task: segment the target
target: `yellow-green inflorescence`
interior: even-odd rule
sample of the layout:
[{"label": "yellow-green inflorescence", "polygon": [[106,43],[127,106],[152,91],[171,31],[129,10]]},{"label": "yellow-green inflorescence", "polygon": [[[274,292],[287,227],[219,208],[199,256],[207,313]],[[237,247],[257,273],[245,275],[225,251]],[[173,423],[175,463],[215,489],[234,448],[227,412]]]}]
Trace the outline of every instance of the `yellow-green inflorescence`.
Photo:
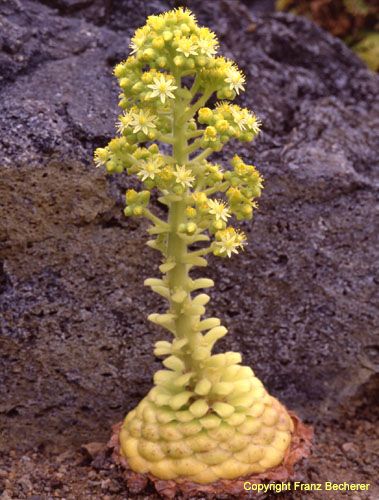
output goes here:
[{"label": "yellow-green inflorescence", "polygon": [[[234,156],[229,170],[223,170],[218,164],[208,161],[208,157],[232,138],[249,142],[259,133],[260,123],[255,114],[230,102],[245,86],[245,77],[233,62],[216,56],[218,43],[215,34],[198,24],[190,11],[180,8],[160,15],[149,17],[145,26],[137,30],[132,40],[130,57],[116,66],[115,73],[122,89],[120,107],[124,110],[117,123],[118,136],[105,147],[96,150],[95,161],[98,166],[104,164],[109,173],[126,171],[138,176],[145,190],[127,190],[125,215],[144,216],[151,220],[149,246],[162,252],[161,278],[149,278],[144,283],[170,302],[166,314],[151,314],[148,319],[172,332],[173,342],[157,341],[155,355],[165,356],[164,369],[155,373],[153,389],[125,419],[120,433],[121,451],[135,472],[152,474],[158,478],[205,483],[263,472],[280,464],[290,443],[293,427],[291,419],[280,403],[269,395],[249,367],[240,365],[242,357],[236,352],[211,355],[213,344],[228,332],[217,317],[202,319],[209,296],[204,293],[192,293],[214,285],[211,279],[190,279],[191,267],[208,265],[204,257],[211,252],[216,256],[228,257],[242,249],[246,241],[245,234],[229,224],[233,215],[239,220],[251,218],[262,188],[262,179],[255,167]],[[149,210],[150,192],[154,187],[160,192],[159,201],[168,207],[168,220],[163,220]],[[215,91],[219,101],[213,108],[204,106]]]}]

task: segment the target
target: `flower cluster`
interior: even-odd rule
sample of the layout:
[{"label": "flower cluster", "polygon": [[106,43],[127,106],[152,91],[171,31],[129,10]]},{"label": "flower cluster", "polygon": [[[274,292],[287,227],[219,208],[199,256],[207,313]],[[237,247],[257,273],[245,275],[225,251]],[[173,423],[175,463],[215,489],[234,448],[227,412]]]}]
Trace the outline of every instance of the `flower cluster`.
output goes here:
[{"label": "flower cluster", "polygon": [[[156,187],[161,193],[160,201],[170,207],[173,202],[183,199],[185,220],[181,221],[178,231],[182,237],[187,236],[194,242],[205,238],[204,232],[214,236],[214,241],[202,254],[212,252],[216,255],[229,257],[245,244],[245,236],[227,224],[233,214],[238,220],[251,218],[253,210],[257,206],[254,199],[260,196],[262,180],[254,166],[245,164],[237,155],[232,161],[232,170],[223,171],[218,164],[208,162],[207,157],[214,151],[220,151],[225,143],[232,139],[243,142],[253,140],[260,130],[260,121],[254,113],[228,101],[244,90],[245,78],[234,62],[217,56],[218,43],[215,34],[206,28],[198,26],[194,15],[186,9],[181,8],[163,14],[149,17],[146,25],[137,30],[130,44],[131,55],[114,69],[122,90],[120,105],[123,110],[116,125],[119,136],[112,140],[107,147],[96,149],[95,160],[97,166],[104,164],[109,173],[126,171],[131,175],[136,175],[146,188],[142,195],[128,190],[125,215],[148,216],[155,223],[151,234],[158,234],[160,249],[165,225],[164,221],[159,222],[147,209],[148,199],[146,192]],[[213,109],[203,106],[214,91],[221,100]],[[193,76],[192,87],[184,86],[182,77]],[[157,143],[166,143],[165,151],[171,148],[171,154],[162,154]],[[150,146],[142,145],[149,142]]]},{"label": "flower cluster", "polygon": [[241,142],[250,142],[260,132],[260,121],[255,115],[246,109],[242,109],[238,106],[226,102],[222,102],[217,104],[213,110],[207,107],[201,108],[198,113],[198,117],[199,123],[208,125],[205,129],[203,140],[201,144],[202,147],[209,147],[212,141],[219,143],[225,143],[231,139],[236,138]]}]

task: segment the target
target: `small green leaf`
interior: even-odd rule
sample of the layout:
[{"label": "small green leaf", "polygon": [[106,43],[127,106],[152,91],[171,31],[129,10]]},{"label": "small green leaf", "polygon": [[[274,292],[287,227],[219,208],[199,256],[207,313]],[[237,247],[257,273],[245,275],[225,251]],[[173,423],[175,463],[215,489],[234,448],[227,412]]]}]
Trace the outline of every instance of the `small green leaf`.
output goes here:
[{"label": "small green leaf", "polygon": [[197,418],[200,418],[204,416],[207,412],[209,408],[208,404],[202,399],[200,399],[196,401],[189,407],[189,411]]},{"label": "small green leaf", "polygon": [[234,384],[230,382],[217,382],[212,388],[212,392],[217,395],[224,396],[228,395],[232,393],[234,389]]},{"label": "small green leaf", "polygon": [[226,418],[231,416],[234,412],[234,407],[231,405],[226,403],[220,402],[215,402],[217,403],[213,403],[212,407],[217,414],[222,418]]},{"label": "small green leaf", "polygon": [[199,330],[201,331],[210,329],[216,327],[220,325],[220,321],[218,318],[212,317],[213,318],[208,318],[204,320],[199,323]]},{"label": "small green leaf", "polygon": [[211,388],[211,383],[208,379],[204,378],[197,383],[195,389],[194,389],[197,394],[204,396],[208,394]]},{"label": "small green leaf", "polygon": [[213,345],[215,342],[227,334],[227,329],[223,326],[217,326],[213,328],[206,334],[205,333],[204,339],[209,345]]},{"label": "small green leaf", "polygon": [[159,269],[163,274],[173,269],[176,265],[176,263],[174,262],[167,262],[159,266]]},{"label": "small green leaf", "polygon": [[156,293],[162,296],[168,300],[170,299],[170,295],[169,290],[167,286],[151,286],[151,289]]},{"label": "small green leaf", "polygon": [[168,403],[172,410],[178,410],[184,406],[188,401],[193,394],[193,392],[187,391],[183,391],[170,398],[169,402]]},{"label": "small green leaf", "polygon": [[185,290],[180,290],[176,292],[171,296],[171,298],[172,300],[177,303],[181,303],[184,301],[188,294],[187,293]]},{"label": "small green leaf", "polygon": [[153,278],[149,278],[145,280],[144,283],[145,286],[166,286],[165,282],[161,279]]},{"label": "small green leaf", "polygon": [[196,296],[192,301],[193,305],[199,305],[203,306],[207,304],[209,302],[210,298],[210,296],[204,293]]},{"label": "small green leaf", "polygon": [[192,282],[191,291],[192,291],[203,288],[207,288],[212,287],[214,286],[214,282],[212,279],[204,278],[200,278]]},{"label": "small green leaf", "polygon": [[194,373],[193,372],[189,372],[184,374],[179,377],[174,381],[174,385],[177,387],[183,387],[187,386],[187,385],[190,380],[194,375]]},{"label": "small green leaf", "polygon": [[185,369],[185,365],[183,361],[179,358],[176,356],[172,355],[164,360],[163,363],[164,366],[170,369],[181,372]]}]

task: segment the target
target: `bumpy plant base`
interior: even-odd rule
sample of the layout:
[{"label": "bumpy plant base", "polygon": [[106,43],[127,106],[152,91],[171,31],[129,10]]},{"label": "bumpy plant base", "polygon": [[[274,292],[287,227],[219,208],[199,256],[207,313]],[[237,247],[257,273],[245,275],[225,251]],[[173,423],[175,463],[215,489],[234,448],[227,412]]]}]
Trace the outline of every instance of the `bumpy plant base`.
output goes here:
[{"label": "bumpy plant base", "polygon": [[161,497],[167,500],[172,500],[179,494],[181,498],[188,499],[200,496],[210,500],[216,498],[242,498],[246,496],[253,497],[253,492],[244,489],[244,482],[248,481],[252,484],[259,484],[262,480],[283,482],[291,479],[294,474],[294,465],[311,454],[311,441],[313,434],[312,428],[303,424],[293,412],[288,411],[294,427],[290,445],[287,449],[282,463],[278,466],[268,470],[263,473],[252,474],[232,480],[221,479],[208,484],[201,484],[186,480],[180,483],[173,480],[162,480],[148,473],[144,474],[136,473],[131,469],[127,459],[121,454],[120,431],[123,424],[122,421],[112,427],[113,434],[108,444],[109,448],[113,451],[112,458],[123,470],[123,476],[130,492],[136,494],[144,492],[151,482]]},{"label": "bumpy plant base", "polygon": [[[118,461],[138,474],[176,484],[181,488],[185,484],[207,485],[227,480],[233,483],[241,477],[266,478],[275,479],[275,468],[283,464],[287,479],[291,472],[288,463],[293,464],[294,449],[301,441],[306,444],[295,461],[305,455],[310,433],[305,438],[304,425],[299,436],[299,419],[292,417],[277,400],[268,394],[250,368],[236,364],[223,371],[219,379],[205,397],[199,396],[175,407],[175,396],[170,395],[164,404],[158,404],[164,387],[155,386],[135,409],[130,412],[121,426],[117,439],[113,444]],[[165,383],[164,388],[167,394],[169,386]],[[229,393],[220,396],[220,391]]]}]

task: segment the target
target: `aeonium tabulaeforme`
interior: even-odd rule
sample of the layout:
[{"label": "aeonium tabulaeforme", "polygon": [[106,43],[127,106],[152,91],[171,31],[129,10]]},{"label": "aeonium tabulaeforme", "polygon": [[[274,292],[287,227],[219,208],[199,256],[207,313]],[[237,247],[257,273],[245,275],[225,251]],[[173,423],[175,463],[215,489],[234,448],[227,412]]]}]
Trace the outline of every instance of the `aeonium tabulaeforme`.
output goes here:
[{"label": "aeonium tabulaeforme", "polygon": [[[271,397],[249,367],[241,365],[241,354],[233,352],[211,355],[212,346],[228,332],[216,317],[202,319],[209,296],[204,293],[192,293],[214,285],[211,279],[190,279],[191,267],[208,265],[205,256],[210,252],[219,257],[230,257],[246,244],[245,234],[229,224],[233,215],[239,220],[250,219],[262,188],[262,179],[255,167],[234,156],[229,170],[223,170],[218,164],[208,161],[208,157],[233,138],[248,143],[259,133],[260,123],[256,115],[230,102],[244,89],[245,78],[234,62],[216,55],[218,43],[215,34],[205,27],[199,27],[193,14],[187,10],[180,8],[148,19],[146,25],[136,31],[131,43],[131,55],[114,69],[122,90],[120,107],[124,110],[117,123],[118,136],[105,147],[95,150],[96,165],[104,165],[109,173],[126,171],[131,175],[137,175],[146,188],[141,191],[127,190],[125,216],[146,216],[152,223],[148,231],[152,238],[147,244],[163,254],[162,278],[149,278],[144,283],[170,303],[166,314],[149,314],[149,320],[169,330],[173,336],[172,342],[160,341],[156,343],[155,355],[168,356],[163,362],[165,368],[154,375],[154,386],[145,398],[126,416],[120,432],[121,452],[128,460],[130,467],[138,473],[150,473],[161,479],[205,483],[263,472],[280,464],[290,443],[293,424],[286,410],[275,398]],[[148,209],[150,191],[157,187],[160,202],[168,207],[168,218],[164,221]],[[219,102],[212,108],[204,106],[215,91]]]}]

